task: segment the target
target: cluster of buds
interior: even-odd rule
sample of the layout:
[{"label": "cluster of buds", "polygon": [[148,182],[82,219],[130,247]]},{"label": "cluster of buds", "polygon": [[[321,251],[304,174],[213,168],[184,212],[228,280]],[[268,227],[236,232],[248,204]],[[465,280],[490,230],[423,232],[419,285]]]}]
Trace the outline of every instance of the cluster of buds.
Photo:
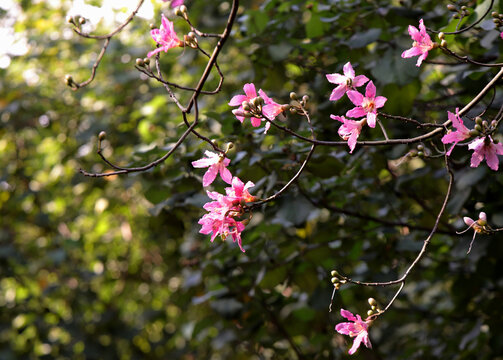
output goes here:
[{"label": "cluster of buds", "polygon": [[367,312],[367,316],[379,315],[382,311],[379,307],[378,303],[377,302],[374,298],[368,298],[368,302],[370,306],[370,308]]},{"label": "cluster of buds", "polygon": [[498,28],[503,26],[503,14],[496,12],[495,11],[491,13],[491,15],[493,19],[493,21],[496,27],[498,27]]},{"label": "cluster of buds", "polygon": [[[498,121],[494,120],[490,123],[487,121],[482,119],[482,118],[478,116],[474,119],[475,121],[475,125],[473,129],[469,131],[469,134],[474,137],[481,136],[486,136],[490,135],[496,130],[498,123]],[[499,141],[495,140],[492,142],[496,143]]]},{"label": "cluster of buds", "polygon": [[332,275],[331,281],[334,286],[335,290],[339,290],[341,286],[347,282],[346,278],[338,273],[336,270],[332,270],[331,273],[331,277]]},{"label": "cluster of buds", "polygon": [[[443,48],[445,48],[447,47],[447,43],[445,39],[445,34],[443,32],[439,32],[438,35],[438,39],[439,37],[440,42],[439,46]],[[437,43],[434,44],[438,45]]]},{"label": "cluster of buds", "polygon": [[184,36],[184,41],[185,45],[195,49],[196,48],[198,47],[198,41],[196,37],[196,33],[192,31],[185,35]]},{"label": "cluster of buds", "polygon": [[467,254],[469,254],[472,248],[475,238],[478,233],[483,234],[491,234],[494,230],[488,225],[487,220],[487,216],[485,212],[480,212],[478,220],[474,220],[469,217],[464,217],[463,220],[468,227],[468,228],[460,232],[457,232],[457,234],[462,234],[471,229],[475,230],[474,231],[473,237],[468,249]]},{"label": "cluster of buds", "polygon": [[243,110],[242,115],[246,118],[256,117],[258,118],[262,117],[262,107],[264,104],[264,99],[260,96],[258,96],[253,98],[248,101],[248,100],[243,101],[241,105]]},{"label": "cluster of buds", "polygon": [[448,10],[454,13],[453,17],[456,19],[459,19],[470,15],[470,9],[466,6],[464,5],[460,7],[457,6],[452,4],[448,4],[447,7]]},{"label": "cluster of buds", "polygon": [[135,62],[136,66],[141,67],[146,67],[148,68],[150,64],[150,60],[147,56],[146,58],[137,58]]},{"label": "cluster of buds", "polygon": [[303,108],[305,108],[306,107],[309,100],[309,96],[305,95],[299,100],[297,93],[293,92],[291,92],[289,96],[291,100],[291,101],[290,105],[282,105],[285,107],[285,111],[289,110],[291,114],[303,113]]},{"label": "cluster of buds", "polygon": [[86,19],[83,17],[79,15],[72,16],[68,15],[66,19],[67,23],[72,24],[77,27],[79,27],[84,24],[86,23]]},{"label": "cluster of buds", "polygon": [[417,147],[409,152],[409,156],[412,157],[422,157],[420,158],[427,156],[428,152],[424,150],[426,149],[425,148],[423,144],[418,144]]},{"label": "cluster of buds", "polygon": [[188,15],[187,14],[187,7],[184,5],[180,5],[182,6],[177,7],[174,12],[175,15],[178,16],[183,17],[181,18],[187,19]]}]

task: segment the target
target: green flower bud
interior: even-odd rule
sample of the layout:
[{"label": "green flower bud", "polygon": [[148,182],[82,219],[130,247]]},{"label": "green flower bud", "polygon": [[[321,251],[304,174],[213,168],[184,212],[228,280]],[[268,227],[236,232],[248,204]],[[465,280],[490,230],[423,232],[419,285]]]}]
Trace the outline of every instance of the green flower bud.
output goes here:
[{"label": "green flower bud", "polygon": [[332,277],[334,277],[339,275],[337,271],[336,270],[332,270],[330,274],[331,274]]},{"label": "green flower bud", "polygon": [[494,10],[491,14],[492,17],[494,18],[498,18],[499,16],[500,15],[496,12]]},{"label": "green flower bud", "polygon": [[66,17],[66,22],[70,24],[74,24],[75,25],[74,19],[73,17],[69,15],[69,16]]},{"label": "green flower bud", "polygon": [[336,277],[332,277],[331,280],[332,283],[335,284],[340,282],[340,280]]},{"label": "green flower bud", "polygon": [[423,151],[419,151],[418,154],[419,157],[423,157],[424,156],[424,152]]},{"label": "green flower bud", "polygon": [[138,58],[136,60],[136,65],[140,67],[143,67],[145,64],[143,60],[144,59]]},{"label": "green flower bud", "polygon": [[102,141],[106,138],[107,135],[105,131],[101,131],[98,136],[98,138],[101,142]]},{"label": "green flower bud", "polygon": [[484,128],[488,128],[489,124],[488,121],[484,120],[482,123],[482,127]]},{"label": "green flower bud", "polygon": [[67,74],[65,77],[65,81],[66,85],[71,86],[73,83],[73,79],[71,75]]},{"label": "green flower bud", "polygon": [[439,40],[444,40],[445,34],[442,32],[441,31],[438,35]]},{"label": "green flower bud", "polygon": [[187,7],[185,5],[181,5],[179,8],[179,10],[183,13],[181,14],[186,14],[187,12]]},{"label": "green flower bud", "polygon": [[495,128],[498,124],[499,123],[495,120],[494,120],[492,121],[491,122],[491,127]]},{"label": "green flower bud", "polygon": [[368,301],[369,305],[374,306],[378,305],[377,304],[377,301],[373,298],[369,298]]},{"label": "green flower bud", "polygon": [[440,44],[440,47],[444,47],[443,48],[447,47],[447,43],[446,40],[442,40]]},{"label": "green flower bud", "polygon": [[143,59],[143,61],[145,65],[149,65],[150,63],[150,59],[147,57]]},{"label": "green flower bud", "polygon": [[183,13],[179,7],[175,9],[174,14],[177,16],[181,16],[179,17],[183,16]]},{"label": "green flower bud", "polygon": [[290,99],[293,100],[297,100],[298,98],[297,94],[295,92],[291,92],[289,95]]},{"label": "green flower bud", "polygon": [[476,130],[480,132],[482,131],[482,126],[478,124],[476,124],[474,128]]},{"label": "green flower bud", "polygon": [[368,316],[370,316],[374,314],[375,313],[371,310],[368,310],[367,313]]},{"label": "green flower bud", "polygon": [[479,131],[475,129],[473,129],[469,131],[470,136],[474,136],[472,137],[478,136],[480,135]]},{"label": "green flower bud", "polygon": [[450,4],[448,4],[447,7],[448,10],[452,12],[456,12],[457,10],[455,6],[456,5]]},{"label": "green flower bud", "polygon": [[477,116],[475,119],[476,124],[477,124],[481,125],[483,121],[481,117]]},{"label": "green flower bud", "polygon": [[420,144],[418,145],[417,146],[417,150],[421,151],[424,150],[424,145]]},{"label": "green flower bud", "polygon": [[286,111],[288,111],[291,107],[291,106],[287,104],[283,104],[281,108],[283,112]]}]

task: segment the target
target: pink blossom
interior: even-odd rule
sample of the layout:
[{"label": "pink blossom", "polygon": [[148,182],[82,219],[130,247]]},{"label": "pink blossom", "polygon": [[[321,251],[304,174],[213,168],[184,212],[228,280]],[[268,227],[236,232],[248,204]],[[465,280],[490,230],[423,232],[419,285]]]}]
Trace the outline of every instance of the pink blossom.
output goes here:
[{"label": "pink blossom", "polygon": [[[184,1],[186,0],[172,0],[170,4],[171,7],[174,8],[184,4]],[[168,0],[162,0],[166,2]]]},{"label": "pink blossom", "polygon": [[159,29],[155,29],[151,30],[151,35],[154,41],[160,46],[154,50],[148,53],[147,56],[150,57],[162,51],[167,52],[171,48],[183,46],[182,41],[178,39],[177,35],[174,29],[173,23],[170,21],[162,14],[162,23]]},{"label": "pink blossom", "polygon": [[460,232],[457,232],[457,234],[462,234],[471,229],[473,229],[474,233],[468,249],[467,254],[469,254],[472,248],[477,233],[490,233],[491,228],[487,224],[487,216],[485,212],[480,212],[478,220],[474,220],[469,217],[464,217],[463,220],[468,227],[468,228]]},{"label": "pink blossom", "polygon": [[192,162],[192,166],[196,168],[200,168],[209,167],[204,176],[203,177],[203,186],[205,187],[210,185],[215,179],[219,172],[221,177],[226,183],[231,184],[232,180],[232,175],[230,171],[225,167],[230,164],[230,159],[225,158],[225,156],[214,153],[210,151],[205,151],[205,158]]},{"label": "pink blossom", "polygon": [[[239,108],[232,111],[233,113],[242,124],[245,118],[243,114],[244,114],[243,106],[242,105],[244,101],[249,102],[258,96],[255,87],[254,83],[246,83],[243,88],[246,95],[235,95],[230,101],[227,105],[234,106],[239,106]],[[255,117],[250,118],[253,127],[258,127],[261,125],[262,119]]]},{"label": "pink blossom", "polygon": [[348,141],[348,145],[350,149],[350,153],[352,153],[356,145],[357,140],[360,134],[365,121],[365,120],[356,121],[347,119],[343,116],[330,115],[331,119],[338,120],[344,124],[339,128],[338,132],[341,138]]},{"label": "pink blossom", "polygon": [[369,80],[366,76],[360,75],[355,77],[355,73],[350,62],[349,62],[344,65],[343,69],[344,75],[336,73],[326,75],[327,79],[330,83],[339,84],[332,92],[330,98],[331,101],[335,101],[340,99],[347,92],[363,85]]},{"label": "pink blossom", "polygon": [[501,31],[500,36],[503,40],[503,32],[502,33]]},{"label": "pink blossom", "polygon": [[[279,104],[277,103],[269,97],[267,95],[261,88],[258,93],[264,100],[265,105],[262,108],[262,112],[265,117],[271,121],[275,119],[278,115],[285,111],[285,104]],[[266,121],[265,129],[264,133],[266,133],[270,127],[270,123]]]},{"label": "pink blossom", "polygon": [[348,353],[351,355],[354,354],[359,347],[362,342],[368,348],[372,348],[368,333],[368,327],[372,321],[368,320],[364,322],[359,315],[355,316],[350,312],[341,308],[341,315],[347,319],[351,321],[351,322],[340,323],[336,325],[335,330],[341,334],[345,335],[349,335],[351,337],[356,337],[352,346]]},{"label": "pink blossom", "polygon": [[366,116],[368,125],[372,128],[374,128],[376,124],[377,113],[377,109],[383,107],[388,98],[381,96],[376,96],[376,88],[372,81],[369,81],[366,87],[365,97],[357,91],[353,90],[348,91],[347,94],[349,98],[353,103],[356,107],[350,110],[346,114],[346,116],[354,118],[358,118]]},{"label": "pink blossom", "polygon": [[251,201],[255,201],[255,197],[249,194],[248,188],[255,186],[252,182],[243,183],[239,178],[234,177],[232,181],[232,187],[226,189],[226,196],[217,192],[213,192],[207,191],[207,195],[213,200],[205,204],[203,208],[209,212],[202,217],[198,223],[203,226],[199,232],[206,235],[212,233],[210,241],[213,242],[218,235],[224,240],[231,235],[233,242],[237,242],[241,250],[245,252],[242,246],[242,242],[241,233],[245,228],[247,220],[241,221],[235,218],[244,215],[243,205],[247,202]]},{"label": "pink blossom", "polygon": [[411,37],[414,41],[412,47],[401,54],[402,58],[408,58],[419,55],[416,65],[419,67],[424,59],[428,56],[428,51],[435,47],[435,43],[433,43],[430,37],[426,32],[426,29],[423,22],[423,18],[419,22],[419,30],[415,27],[409,24],[408,30]]},{"label": "pink blossom", "polygon": [[454,143],[452,147],[447,151],[446,156],[450,156],[451,152],[458,142],[462,141],[470,137],[469,130],[465,126],[462,119],[460,118],[458,113],[459,109],[456,107],[456,115],[448,111],[448,118],[452,123],[456,131],[450,131],[442,137],[441,141],[445,144]]},{"label": "pink blossom", "polygon": [[500,143],[495,144],[490,136],[486,136],[477,139],[471,142],[468,146],[470,150],[474,150],[471,159],[471,167],[478,167],[482,160],[486,160],[487,164],[492,170],[497,171],[499,166],[499,160],[497,155],[503,155],[503,145]]}]

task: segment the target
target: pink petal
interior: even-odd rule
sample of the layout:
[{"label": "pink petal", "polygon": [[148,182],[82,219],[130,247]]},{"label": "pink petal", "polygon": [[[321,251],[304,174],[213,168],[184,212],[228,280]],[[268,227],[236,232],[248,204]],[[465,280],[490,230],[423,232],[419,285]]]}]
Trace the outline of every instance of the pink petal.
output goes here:
[{"label": "pink petal", "polygon": [[331,83],[340,84],[345,84],[346,82],[346,77],[340,74],[336,73],[332,74],[327,74],[326,76],[327,80]]},{"label": "pink petal", "polygon": [[376,113],[372,112],[368,112],[370,113],[367,113],[367,123],[369,127],[374,128],[375,128],[376,122],[376,117],[377,117]]},{"label": "pink petal", "polygon": [[334,115],[330,115],[330,118],[334,120],[335,120],[339,121],[343,123],[347,120],[343,117]]},{"label": "pink petal", "polygon": [[261,126],[261,124],[262,120],[260,118],[252,117],[251,118],[251,123],[253,127],[257,127]]},{"label": "pink petal", "polygon": [[348,140],[348,145],[350,149],[350,153],[352,153],[355,148],[358,136],[359,136],[359,132],[355,131],[353,131],[350,136]]},{"label": "pink petal", "polygon": [[370,80],[364,75],[359,75],[354,78],[352,82],[353,87],[359,87],[365,84],[365,83]]},{"label": "pink petal", "polygon": [[484,155],[480,153],[480,152],[476,150],[472,155],[471,160],[471,167],[478,167],[483,159],[484,157]]},{"label": "pink petal", "polygon": [[220,177],[221,175],[222,180],[229,184],[233,183],[232,182],[232,175],[230,171],[222,164],[219,169]]},{"label": "pink petal", "polygon": [[428,51],[424,52],[423,53],[418,59],[416,65],[418,68],[421,65],[423,60],[425,60],[428,55]]},{"label": "pink petal", "polygon": [[494,148],[495,146],[496,152],[499,155],[503,155],[503,145],[500,143],[496,144],[493,144]]},{"label": "pink petal", "polygon": [[163,50],[160,46],[159,48],[157,48],[152,51],[148,52],[147,57],[151,57],[156,54],[162,51]]},{"label": "pink petal", "polygon": [[412,39],[416,41],[420,41],[421,39],[420,33],[418,29],[415,27],[411,25],[409,25],[408,28],[409,35],[410,35]]},{"label": "pink petal", "polygon": [[355,339],[353,345],[349,351],[348,352],[350,355],[354,354],[359,347],[365,335],[364,333],[360,333]]},{"label": "pink petal", "polygon": [[343,85],[340,85],[334,89],[333,90],[330,96],[329,100],[332,101],[336,101],[338,100],[346,93],[347,87],[345,84],[341,84]]},{"label": "pink petal", "polygon": [[468,148],[471,150],[479,151],[479,150],[484,144],[484,139],[486,138],[477,138],[468,145]]},{"label": "pink petal", "polygon": [[203,158],[192,162],[192,166],[195,168],[202,168],[207,167],[213,164],[215,162],[210,159]]},{"label": "pink petal", "polygon": [[355,107],[347,112],[346,115],[346,116],[354,118],[360,118],[366,115],[368,113],[361,107]]},{"label": "pink petal", "polygon": [[359,106],[362,104],[364,98],[362,94],[357,91],[353,90],[351,90],[347,92],[347,95],[350,100],[354,105]]},{"label": "pink petal", "polygon": [[402,58],[409,58],[415,56],[421,55],[423,52],[421,48],[417,47],[414,46],[414,47],[404,51],[401,55]]},{"label": "pink petal", "polygon": [[355,77],[355,73],[350,62],[349,62],[345,64],[343,68],[344,75],[349,78],[352,79]]},{"label": "pink petal", "polygon": [[499,160],[496,153],[496,149],[491,146],[487,146],[486,149],[485,156],[487,164],[492,170],[497,171],[499,166]]},{"label": "pink petal", "polygon": [[248,100],[248,97],[244,95],[235,95],[230,101],[228,104],[228,105],[233,106],[241,106],[243,102]]},{"label": "pink petal", "polygon": [[350,333],[350,325],[351,327],[352,323],[345,322],[347,323],[340,323],[336,325],[335,330],[341,334],[345,335],[349,335]]},{"label": "pink petal", "polygon": [[203,177],[203,187],[206,187],[210,185],[215,179],[217,175],[218,171],[218,167],[216,166],[210,166]]},{"label": "pink petal", "polygon": [[372,349],[372,345],[370,341],[370,339],[367,333],[366,336],[363,337],[363,342],[366,347],[370,349]]},{"label": "pink petal", "polygon": [[279,115],[283,110],[282,109],[282,105],[276,104],[269,104],[264,106],[263,105],[262,111],[263,115],[264,115],[270,120],[274,120],[278,114]]},{"label": "pink petal", "polygon": [[473,224],[475,221],[469,217],[464,217],[463,219],[466,225],[469,226],[473,225]]},{"label": "pink petal", "polygon": [[383,107],[387,100],[387,98],[382,96],[379,96],[375,98],[374,103],[376,108],[380,108]]},{"label": "pink petal", "polygon": [[342,316],[347,319],[351,321],[356,321],[357,319],[352,313],[348,311],[341,308],[340,312],[341,316]]},{"label": "pink petal", "polygon": [[376,88],[372,81],[369,81],[369,82],[366,87],[366,89],[365,96],[370,99],[371,99],[375,98],[376,92]]},{"label": "pink petal", "polygon": [[423,19],[420,19],[419,22],[419,27],[420,33],[422,36],[426,36],[430,37],[429,36],[426,32],[426,30]]},{"label": "pink petal", "polygon": [[257,97],[255,86],[253,83],[246,83],[243,88],[247,97],[249,98],[253,98]]}]

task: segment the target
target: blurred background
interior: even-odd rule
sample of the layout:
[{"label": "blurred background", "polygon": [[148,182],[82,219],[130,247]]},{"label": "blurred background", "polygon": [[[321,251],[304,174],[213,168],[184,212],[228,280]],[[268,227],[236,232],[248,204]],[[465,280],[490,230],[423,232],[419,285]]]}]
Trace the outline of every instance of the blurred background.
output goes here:
[{"label": "blurred background", "polygon": [[[332,268],[358,280],[383,281],[398,278],[418,253],[441,205],[448,184],[442,158],[403,158],[413,147],[405,145],[358,149],[350,156],[347,147],[319,147],[299,181],[277,200],[256,211],[243,234],[244,254],[234,243],[199,234],[202,206],[208,199],[200,183],[205,170],[192,169],[191,161],[201,158],[208,145],[191,135],[175,155],[149,172],[95,179],[81,176],[79,168],[99,173],[108,169],[96,153],[98,132],[107,131],[103,154],[120,166],[146,165],[166,152],[185,129],[180,114],[160,84],[146,78],[134,68],[135,60],[154,48],[149,23],[160,24],[161,12],[173,20],[180,38],[190,30],[181,18],[175,17],[167,2],[146,0],[135,20],[113,39],[91,85],[74,92],[63,82],[67,73],[79,82],[86,80],[103,43],[77,36],[66,21],[67,14],[86,17],[84,30],[104,35],[125,20],[138,1],[84,0],[2,0],[0,4],[0,335],[0,359],[345,359],[352,340],[336,333],[333,326],[342,321],[340,307],[365,316],[368,296],[385,306],[397,289],[344,286],[335,296],[333,313],[327,312],[333,287],[329,275]],[[458,22],[443,1],[328,0],[324,1],[276,0],[242,1],[236,25],[218,61],[226,78],[220,94],[200,97],[201,124],[198,130],[221,143],[234,142],[229,169],[242,180],[256,183],[250,193],[262,197],[273,194],[295,174],[310,147],[272,127],[268,134],[235,120],[227,101],[251,81],[279,103],[289,103],[289,91],[310,95],[309,108],[318,139],[338,140],[338,125],[329,114],[343,115],[352,105],[346,97],[336,103],[328,101],[333,85],[326,81],[326,73],[340,73],[346,61],[375,82],[378,94],[389,98],[383,111],[428,122],[443,122],[456,107],[463,108],[498,70],[464,65],[415,65],[416,59],[401,60],[400,54],[412,45],[406,29],[423,18],[428,27],[450,31]],[[467,147],[456,147],[451,158],[456,180],[452,197],[427,256],[413,272],[393,307],[369,329],[374,350],[361,348],[354,359],[503,359],[502,235],[478,236],[469,256],[465,255],[473,233],[454,234],[464,227],[461,217],[486,212],[490,226],[503,227],[502,175],[486,167],[470,168]],[[445,38],[455,51],[482,61],[501,62],[502,41],[490,15],[471,32]],[[160,55],[165,79],[193,87],[204,69],[206,59],[190,49],[176,48]],[[186,1],[190,18],[202,32],[222,32],[230,7],[230,1]],[[474,117],[487,108],[484,119],[491,120],[503,104],[501,82],[467,117]],[[503,1],[454,1],[455,6],[468,6],[470,14],[461,24],[470,24],[480,18],[492,3],[496,12],[503,12]],[[423,133],[413,125],[382,119],[390,137],[410,137]],[[309,137],[310,133],[304,118],[290,115],[285,125]],[[360,139],[381,139],[379,127],[364,130]],[[423,144],[426,154],[435,155],[439,138]],[[427,59],[453,63],[434,50]],[[216,41],[200,39],[200,45],[209,52]],[[219,81],[213,73],[206,87],[211,90]],[[219,179],[211,186],[222,193],[225,185]],[[183,102],[189,94],[176,91]]]}]

